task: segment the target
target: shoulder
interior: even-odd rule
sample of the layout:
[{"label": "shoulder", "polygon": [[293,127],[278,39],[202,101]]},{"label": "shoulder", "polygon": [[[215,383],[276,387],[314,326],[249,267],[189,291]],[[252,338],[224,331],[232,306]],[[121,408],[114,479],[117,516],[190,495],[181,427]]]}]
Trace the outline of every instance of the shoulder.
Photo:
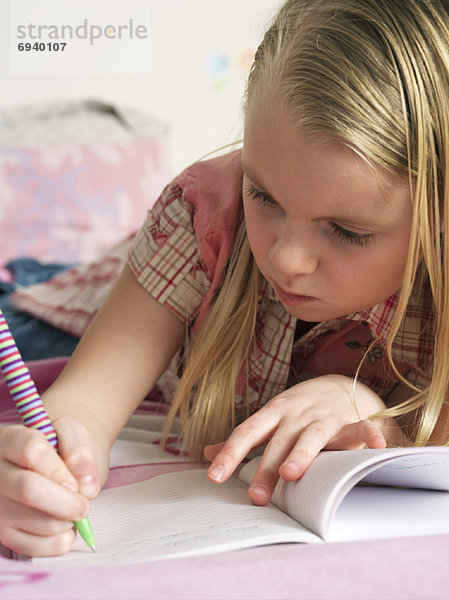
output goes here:
[{"label": "shoulder", "polygon": [[201,318],[206,313],[214,293],[220,283],[233,246],[234,237],[242,220],[241,186],[242,182],[241,155],[238,151],[211,160],[197,163],[186,169],[165,188],[155,205],[149,212],[146,220],[134,239],[129,252],[128,263],[140,284],[158,300],[166,305],[185,321],[192,322],[200,312]]},{"label": "shoulder", "polygon": [[243,175],[241,163],[241,149],[219,157],[195,163],[187,168],[170,183],[163,191],[157,202],[149,212],[147,226],[152,223],[162,230],[169,230],[180,225],[191,226],[199,243],[206,237],[221,231],[235,232],[243,217],[242,201],[241,194]]},{"label": "shoulder", "polygon": [[169,237],[189,234],[196,246],[207,271],[212,277],[218,266],[221,270],[230,253],[235,235],[243,219],[243,212],[241,194],[242,182],[241,149],[218,157],[195,163],[187,168],[164,189],[157,202],[149,212],[143,227],[146,236],[151,238],[155,246],[163,246]]},{"label": "shoulder", "polygon": [[182,211],[187,211],[191,225],[198,247],[199,254],[212,279],[217,270],[222,271],[229,257],[232,247],[235,235],[243,219],[242,199],[241,195],[243,175],[241,163],[241,149],[219,157],[195,163],[180,174],[173,182],[169,193],[177,195],[177,206],[182,206]]},{"label": "shoulder", "polygon": [[192,210],[194,217],[194,226],[198,239],[214,230],[226,228],[233,229],[241,211],[241,192],[242,184],[241,149],[233,152],[208,160],[195,163],[182,172],[173,182],[181,192],[184,200]]}]

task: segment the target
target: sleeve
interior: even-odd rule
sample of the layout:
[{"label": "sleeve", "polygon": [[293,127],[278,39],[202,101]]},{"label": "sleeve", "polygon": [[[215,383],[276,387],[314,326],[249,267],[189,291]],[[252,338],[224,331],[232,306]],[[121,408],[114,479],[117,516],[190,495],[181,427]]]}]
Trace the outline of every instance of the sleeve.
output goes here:
[{"label": "sleeve", "polygon": [[149,212],[146,220],[134,239],[128,255],[128,263],[137,280],[147,292],[186,323],[191,324],[195,319],[210,287],[212,278],[200,256],[198,244],[193,226],[194,208],[185,198],[181,187],[175,182],[166,187],[156,204]]}]

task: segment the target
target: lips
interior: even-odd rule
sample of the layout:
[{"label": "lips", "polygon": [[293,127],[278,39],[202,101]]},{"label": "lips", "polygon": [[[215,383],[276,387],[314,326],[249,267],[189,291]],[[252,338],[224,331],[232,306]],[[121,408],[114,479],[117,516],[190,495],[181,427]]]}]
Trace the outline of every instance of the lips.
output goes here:
[{"label": "lips", "polygon": [[315,299],[314,297],[288,292],[279,287],[277,284],[273,283],[273,286],[280,300],[285,304],[293,306],[297,306],[311,301]]}]

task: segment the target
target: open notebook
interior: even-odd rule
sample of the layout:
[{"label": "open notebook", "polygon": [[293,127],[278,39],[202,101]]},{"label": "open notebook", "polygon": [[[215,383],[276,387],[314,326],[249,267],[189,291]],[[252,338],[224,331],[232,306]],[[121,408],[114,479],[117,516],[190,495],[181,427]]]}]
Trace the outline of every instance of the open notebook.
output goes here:
[{"label": "open notebook", "polygon": [[[247,500],[247,486],[257,467],[257,459],[246,464],[240,473],[242,481],[234,477],[221,486],[210,483],[204,468],[162,475],[139,483],[104,490],[91,506],[90,518],[97,540],[98,553],[94,554],[78,538],[72,551],[66,556],[49,559],[32,559],[36,562],[106,564],[144,561],[222,551],[275,543],[296,542],[309,543],[428,534],[449,533],[449,482],[449,448],[428,448],[416,448],[322,452],[299,482],[278,484],[273,500],[280,508],[273,504],[263,507],[254,506]],[[361,480],[372,485],[355,486]]]}]

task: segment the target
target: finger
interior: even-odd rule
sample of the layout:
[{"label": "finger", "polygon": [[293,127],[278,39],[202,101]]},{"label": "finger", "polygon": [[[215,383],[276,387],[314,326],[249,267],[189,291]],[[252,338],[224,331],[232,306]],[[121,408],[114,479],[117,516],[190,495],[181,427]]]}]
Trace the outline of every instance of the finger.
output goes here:
[{"label": "finger", "polygon": [[[73,528],[73,522],[54,518],[34,508],[21,505],[9,499],[2,498],[2,514],[8,515],[8,525],[9,527],[30,533],[34,535],[47,536],[53,536]],[[5,521],[5,517],[1,518],[0,520]]]},{"label": "finger", "polygon": [[248,496],[253,503],[257,505],[264,505],[268,503],[273,493],[279,478],[280,472],[280,466],[285,460],[294,446],[298,438],[298,423],[281,425],[276,431],[268,443],[256,472],[248,489]]},{"label": "finger", "polygon": [[77,481],[42,433],[33,429],[28,429],[22,426],[14,426],[3,429],[0,433],[0,447],[3,458],[10,463],[39,474],[57,483],[64,485],[69,489],[78,490],[78,485]]},{"label": "finger", "polygon": [[68,468],[75,478],[78,483],[80,493],[90,499],[96,497],[100,490],[100,484],[97,464],[88,432],[78,421],[70,418],[61,418],[54,421],[55,430],[57,430],[59,442],[59,452]]},{"label": "finger", "polygon": [[327,444],[326,449],[332,450],[343,449],[356,449],[365,447],[372,448],[384,448],[387,444],[384,436],[380,429],[372,422],[368,420],[364,420],[354,423],[345,425]]},{"label": "finger", "polygon": [[291,481],[298,480],[304,473],[321,450],[325,448],[336,433],[337,424],[331,422],[319,421],[314,421],[304,428],[291,451],[280,466],[279,473],[282,478],[287,481]]},{"label": "finger", "polygon": [[207,460],[211,462],[214,460],[218,453],[223,447],[225,443],[226,442],[220,442],[220,443],[208,445],[204,447],[204,454]]},{"label": "finger", "polygon": [[59,484],[34,471],[21,468],[9,463],[5,462],[1,466],[1,479],[2,483],[1,492],[3,497],[19,504],[34,508],[55,518],[70,521],[77,521],[88,514],[89,503],[85,497],[69,488],[64,484]]},{"label": "finger", "polygon": [[1,542],[3,545],[24,556],[54,556],[64,554],[68,552],[72,546],[76,536],[74,529],[67,530],[56,535],[44,537],[38,535],[34,535],[14,528],[7,527],[2,533]]},{"label": "finger", "polygon": [[222,483],[230,477],[236,468],[252,449],[260,445],[269,438],[277,426],[279,418],[266,412],[268,418],[259,417],[262,410],[247,419],[235,428],[230,436],[216,455],[208,471],[208,478],[215,483]]}]

